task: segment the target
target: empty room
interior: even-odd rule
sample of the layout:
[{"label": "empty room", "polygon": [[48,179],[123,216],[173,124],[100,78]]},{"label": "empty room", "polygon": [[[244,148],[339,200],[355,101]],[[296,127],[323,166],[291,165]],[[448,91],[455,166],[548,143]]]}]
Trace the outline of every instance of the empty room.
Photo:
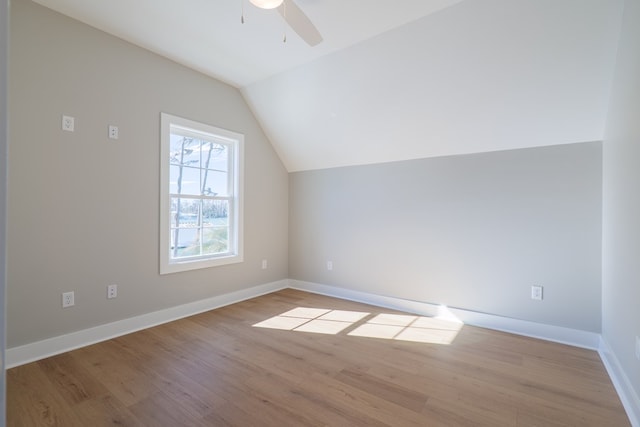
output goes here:
[{"label": "empty room", "polygon": [[640,0],[181,0],[1,0],[1,13],[0,280],[2,298],[0,420],[9,426],[640,426]]}]

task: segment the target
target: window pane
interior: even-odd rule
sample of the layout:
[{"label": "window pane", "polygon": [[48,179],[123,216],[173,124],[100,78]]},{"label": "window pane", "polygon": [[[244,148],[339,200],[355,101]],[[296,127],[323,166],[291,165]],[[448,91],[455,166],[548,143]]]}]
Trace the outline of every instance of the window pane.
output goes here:
[{"label": "window pane", "polygon": [[202,167],[207,169],[228,172],[228,146],[209,141],[204,141],[202,149]]},{"label": "window pane", "polygon": [[203,226],[228,226],[229,202],[226,200],[203,200]]},{"label": "window pane", "polygon": [[201,203],[201,201],[197,199],[175,198],[171,198],[171,227],[194,227],[198,226],[198,220]]},{"label": "window pane", "polygon": [[228,227],[208,227],[203,229],[203,245],[202,252],[207,255],[219,253],[224,253],[229,252],[228,235]]},{"label": "window pane", "polygon": [[196,227],[192,228],[177,228],[172,230],[172,252],[171,254],[172,258],[176,258],[190,256],[196,256],[200,255],[200,229]]},{"label": "window pane", "polygon": [[203,234],[203,254],[212,254],[229,252],[229,232],[228,228],[229,222],[228,216],[229,212],[229,201],[225,200],[204,200],[203,203]]},{"label": "window pane", "polygon": [[200,169],[188,167],[171,165],[170,168],[170,194],[196,195],[200,195]]},{"label": "window pane", "polygon": [[170,171],[169,192],[172,194],[177,194],[178,192],[178,187],[177,185],[181,167],[172,164],[170,167]]},{"label": "window pane", "polygon": [[170,164],[180,164],[182,159],[181,157],[182,149],[182,140],[183,138],[178,135],[170,134],[170,149],[169,147]]},{"label": "window pane", "polygon": [[226,172],[222,172],[210,170],[202,170],[203,177],[202,175],[203,183],[202,187],[204,190],[203,195],[214,196],[224,196],[228,195],[228,175]]},{"label": "window pane", "polygon": [[196,167],[200,167],[200,148],[201,142],[198,140],[193,138],[181,136],[176,134],[171,134],[170,139],[170,164],[181,164]]}]

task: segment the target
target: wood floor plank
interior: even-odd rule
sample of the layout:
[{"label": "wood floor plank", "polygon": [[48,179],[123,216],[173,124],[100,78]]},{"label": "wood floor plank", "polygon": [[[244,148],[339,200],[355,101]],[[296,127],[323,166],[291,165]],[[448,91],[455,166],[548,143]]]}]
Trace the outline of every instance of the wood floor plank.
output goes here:
[{"label": "wood floor plank", "polygon": [[83,348],[69,353],[79,363],[98,381],[102,383],[115,398],[127,405],[133,404],[143,399],[161,389],[162,382],[155,378],[145,375],[145,371],[139,368],[145,364],[142,359],[129,357],[117,340],[118,339],[108,341],[109,345],[102,343]]},{"label": "wood floor plank", "polygon": [[50,381],[37,363],[33,363],[7,371],[7,415],[8,425],[16,427],[51,426],[76,426],[80,427],[84,425],[72,409],[61,396],[59,391]]},{"label": "wood floor plank", "polygon": [[62,354],[39,361],[38,364],[55,388],[59,391],[61,396],[71,405],[79,403],[97,396],[104,395],[107,391],[106,387],[99,382],[68,354]]},{"label": "wood floor plank", "polygon": [[107,394],[102,396],[98,396],[85,401],[73,407],[74,412],[81,422],[83,426],[102,427],[110,427],[114,426],[129,427],[145,427],[145,424],[138,420],[125,405],[110,394]]},{"label": "wood floor plank", "polygon": [[[124,336],[8,370],[7,375],[8,426],[101,426],[114,425],[138,427],[225,426],[480,426],[498,427],[535,426],[626,427],[630,425],[619,399],[597,353],[593,351],[464,325],[456,335],[456,326],[395,311],[288,289]],[[450,344],[425,342],[454,337]]]},{"label": "wood floor plank", "polygon": [[428,396],[422,393],[399,386],[390,381],[382,380],[366,373],[348,369],[344,369],[334,378],[343,383],[358,388],[383,399],[419,413],[426,404]]}]

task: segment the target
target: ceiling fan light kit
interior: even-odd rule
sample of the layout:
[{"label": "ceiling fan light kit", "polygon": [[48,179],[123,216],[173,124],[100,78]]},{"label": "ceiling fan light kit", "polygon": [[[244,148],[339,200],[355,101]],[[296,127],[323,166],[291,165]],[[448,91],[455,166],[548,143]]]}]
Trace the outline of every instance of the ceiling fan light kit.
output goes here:
[{"label": "ceiling fan light kit", "polygon": [[250,0],[251,3],[257,7],[264,9],[273,9],[278,7],[282,4],[284,0]]}]

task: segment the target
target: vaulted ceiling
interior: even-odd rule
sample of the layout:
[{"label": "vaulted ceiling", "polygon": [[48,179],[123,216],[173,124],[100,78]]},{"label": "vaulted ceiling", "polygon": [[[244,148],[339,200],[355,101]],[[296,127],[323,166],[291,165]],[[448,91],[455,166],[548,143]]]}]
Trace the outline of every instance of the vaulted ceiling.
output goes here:
[{"label": "vaulted ceiling", "polygon": [[[322,33],[325,41],[311,48],[287,28],[278,12],[257,9],[246,0],[185,0],[177,1],[140,0],[33,0],[55,10],[228,83],[239,88],[289,171],[294,171],[426,157],[602,140],[615,58],[623,1],[619,0],[295,0]],[[243,7],[245,24],[239,23]],[[287,43],[282,42],[283,33],[287,33]]]}]

